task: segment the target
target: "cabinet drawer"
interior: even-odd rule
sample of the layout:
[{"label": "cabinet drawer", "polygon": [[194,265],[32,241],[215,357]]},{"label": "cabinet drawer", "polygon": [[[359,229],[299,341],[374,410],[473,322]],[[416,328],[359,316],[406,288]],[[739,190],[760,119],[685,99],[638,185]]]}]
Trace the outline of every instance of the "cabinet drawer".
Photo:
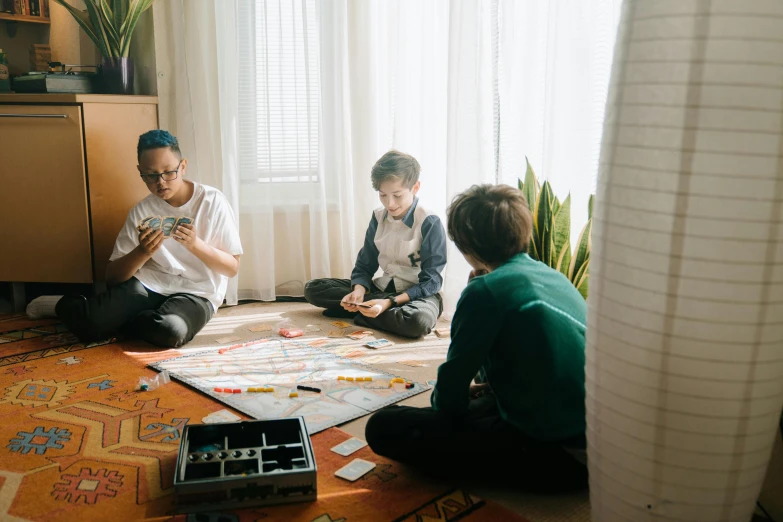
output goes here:
[{"label": "cabinet drawer", "polygon": [[90,283],[93,279],[81,109],[77,106],[0,105],[0,213],[2,254],[0,258],[0,281]]}]

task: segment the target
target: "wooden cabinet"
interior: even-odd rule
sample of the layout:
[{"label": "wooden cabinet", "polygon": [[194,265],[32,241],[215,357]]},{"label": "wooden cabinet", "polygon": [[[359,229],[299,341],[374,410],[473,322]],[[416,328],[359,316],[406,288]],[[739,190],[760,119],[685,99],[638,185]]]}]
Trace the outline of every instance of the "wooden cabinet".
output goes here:
[{"label": "wooden cabinet", "polygon": [[139,135],[158,126],[156,97],[142,96],[68,95],[10,95],[0,95],[0,253],[0,281],[24,282],[91,283],[105,281],[105,269],[115,241],[131,207],[149,193],[140,179],[137,169],[136,147]]}]

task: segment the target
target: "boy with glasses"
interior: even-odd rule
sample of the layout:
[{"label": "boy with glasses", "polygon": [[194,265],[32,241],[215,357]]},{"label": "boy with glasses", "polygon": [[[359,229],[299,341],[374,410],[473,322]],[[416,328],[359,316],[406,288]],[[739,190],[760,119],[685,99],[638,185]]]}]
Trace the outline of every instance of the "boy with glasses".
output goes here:
[{"label": "boy with glasses", "polygon": [[57,302],[55,312],[72,332],[84,342],[98,341],[120,332],[163,347],[178,347],[190,341],[211,318],[224,299],[229,279],[237,274],[242,251],[237,225],[231,208],[225,196],[217,189],[185,179],[187,159],[182,158],[177,139],[166,131],[154,130],[141,135],[137,148],[140,176],[151,194],[132,208],[118,237],[106,273],[109,290],[92,298],[64,297]]}]

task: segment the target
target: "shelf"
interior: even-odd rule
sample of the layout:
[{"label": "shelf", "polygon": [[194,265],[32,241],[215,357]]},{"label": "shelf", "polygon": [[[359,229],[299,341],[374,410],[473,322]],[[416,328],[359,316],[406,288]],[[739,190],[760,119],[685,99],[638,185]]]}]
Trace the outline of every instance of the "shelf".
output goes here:
[{"label": "shelf", "polygon": [[30,23],[45,24],[50,24],[50,18],[43,17],[37,16],[21,15],[17,15],[3,12],[0,12],[0,20],[20,22]]}]

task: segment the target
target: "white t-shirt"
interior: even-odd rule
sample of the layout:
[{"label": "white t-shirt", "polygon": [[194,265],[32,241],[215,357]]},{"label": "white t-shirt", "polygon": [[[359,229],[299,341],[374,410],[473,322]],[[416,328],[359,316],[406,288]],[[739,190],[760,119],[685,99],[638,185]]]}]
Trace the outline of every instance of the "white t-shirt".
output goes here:
[{"label": "white t-shirt", "polygon": [[[230,205],[224,194],[215,188],[193,182],[194,191],[190,200],[180,207],[174,207],[152,193],[132,208],[116,241],[110,261],[123,257],[139,245],[139,234],[136,228],[142,219],[149,216],[191,217],[198,237],[211,246],[234,255],[243,254],[237,225]],[[165,238],[162,245],[134,276],[148,289],[163,295],[185,293],[202,297],[210,301],[215,312],[224,300],[229,278],[212,270],[187,249],[172,238]]]}]

